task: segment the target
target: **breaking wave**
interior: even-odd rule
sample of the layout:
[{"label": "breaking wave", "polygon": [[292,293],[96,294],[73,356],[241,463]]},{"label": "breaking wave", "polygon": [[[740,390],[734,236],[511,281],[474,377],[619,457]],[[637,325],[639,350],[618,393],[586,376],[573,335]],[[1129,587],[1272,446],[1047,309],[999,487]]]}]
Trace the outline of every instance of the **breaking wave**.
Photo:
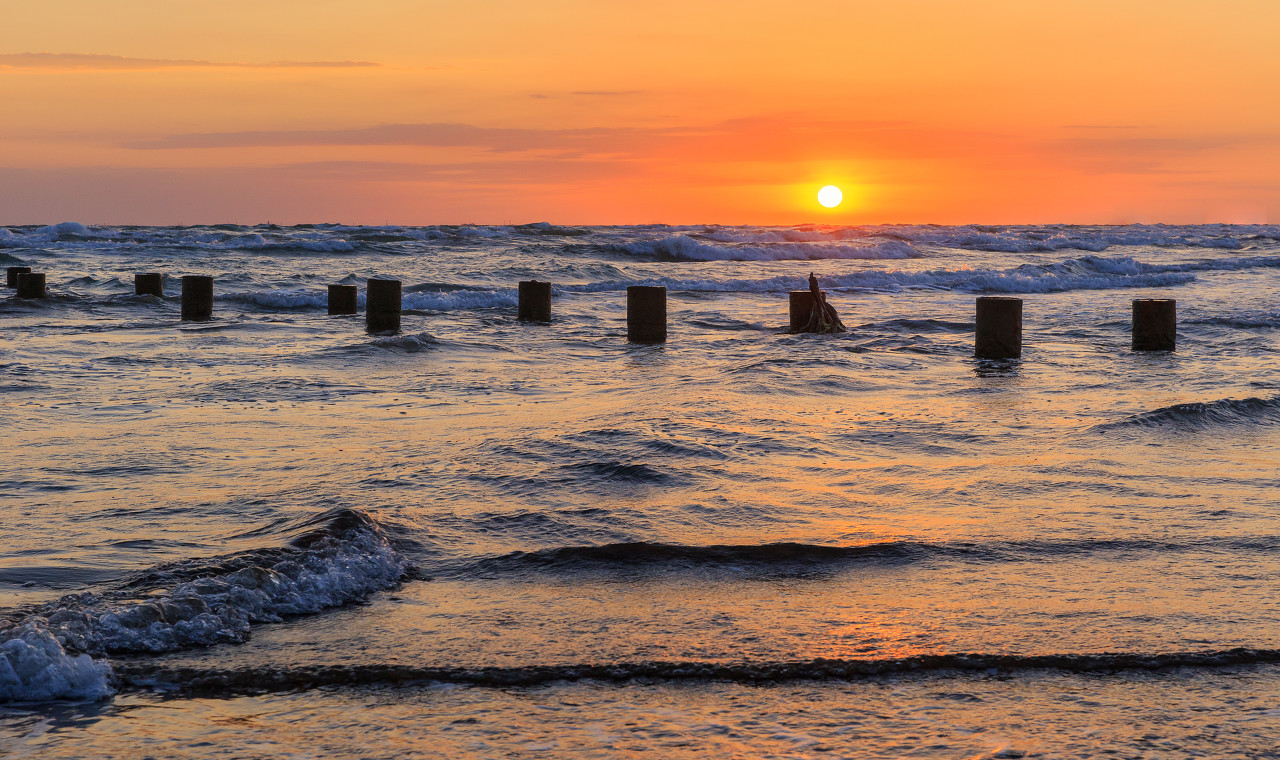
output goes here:
[{"label": "breaking wave", "polygon": [[92,658],[111,654],[154,653],[247,640],[253,624],[280,621],[287,616],[309,614],[362,599],[370,593],[395,586],[409,569],[409,563],[393,549],[383,531],[368,514],[354,510],[331,510],[295,527],[302,533],[286,546],[161,566],[142,573],[109,590],[69,595],[36,608],[12,612],[6,626],[0,628],[0,700],[34,701],[58,698],[96,699],[111,694],[111,666]]},{"label": "breaking wave", "polygon": [[762,261],[848,259],[903,259],[923,256],[908,244],[898,241],[890,241],[874,245],[843,245],[828,243],[790,243],[765,246],[741,245],[711,245],[682,234],[655,240],[641,240],[614,246],[614,250],[628,254],[658,260],[687,261]]}]

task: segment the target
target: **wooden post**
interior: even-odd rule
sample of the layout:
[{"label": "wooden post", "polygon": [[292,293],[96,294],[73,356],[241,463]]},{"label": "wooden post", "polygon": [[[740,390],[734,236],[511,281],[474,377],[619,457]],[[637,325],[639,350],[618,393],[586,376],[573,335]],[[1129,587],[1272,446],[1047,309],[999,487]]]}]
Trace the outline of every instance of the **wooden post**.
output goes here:
[{"label": "wooden post", "polygon": [[367,281],[366,324],[368,332],[397,332],[400,328],[402,297],[400,280],[387,279],[370,279]]},{"label": "wooden post", "polygon": [[[813,308],[813,295],[811,290],[789,291],[789,312],[790,332],[795,333],[803,332],[811,319]],[[821,291],[825,298],[825,290]]]},{"label": "wooden post", "polygon": [[1176,347],[1176,299],[1134,299],[1132,303],[1132,351],[1174,351]]},{"label": "wooden post", "polygon": [[31,272],[31,267],[25,266],[15,266],[7,268],[6,286],[10,288],[16,288],[18,285],[18,278],[19,274]]},{"label": "wooden post", "polygon": [[358,313],[358,293],[357,286],[353,285],[332,284],[328,286],[327,309],[329,315],[353,315]]},{"label": "wooden post", "polygon": [[47,297],[46,274],[33,272],[19,272],[17,278],[17,297],[27,299],[41,299]]},{"label": "wooden post", "polygon": [[205,275],[187,275],[182,277],[181,306],[181,320],[186,321],[207,321],[211,319],[213,306],[213,277]]},{"label": "wooden post", "polygon": [[1022,322],[1023,302],[1021,298],[1003,297],[978,297],[976,304],[975,357],[990,359],[1020,358],[1022,345]]},{"label": "wooden post", "polygon": [[660,286],[628,286],[627,291],[627,316],[628,338],[631,342],[652,343],[665,342],[667,335],[666,287]]},{"label": "wooden post", "polygon": [[520,281],[518,287],[518,319],[522,321],[528,321],[547,322],[551,321],[551,283],[533,280],[528,281]]},{"label": "wooden post", "polygon": [[163,298],[163,278],[161,273],[135,273],[135,295],[151,295],[159,298]]}]

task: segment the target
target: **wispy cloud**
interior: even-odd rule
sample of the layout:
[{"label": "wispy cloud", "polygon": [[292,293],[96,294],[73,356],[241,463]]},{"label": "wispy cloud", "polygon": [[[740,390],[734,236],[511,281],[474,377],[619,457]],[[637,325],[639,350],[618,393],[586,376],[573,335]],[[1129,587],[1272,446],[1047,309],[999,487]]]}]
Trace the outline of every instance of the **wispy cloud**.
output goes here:
[{"label": "wispy cloud", "polygon": [[40,52],[32,53],[0,54],[0,68],[100,70],[139,70],[177,68],[244,68],[259,69],[282,68],[346,68],[377,67],[378,63],[363,61],[293,61],[255,62],[225,62],[190,59],[139,58],[114,55]]},{"label": "wispy cloud", "polygon": [[557,149],[578,151],[613,146],[621,138],[668,133],[673,130],[647,130],[623,128],[545,129],[511,128],[490,128],[458,123],[426,123],[422,124],[391,124],[343,130],[286,130],[180,134],[129,143],[123,147],[145,150],[307,146],[407,146],[430,147],[472,147],[502,152]]}]

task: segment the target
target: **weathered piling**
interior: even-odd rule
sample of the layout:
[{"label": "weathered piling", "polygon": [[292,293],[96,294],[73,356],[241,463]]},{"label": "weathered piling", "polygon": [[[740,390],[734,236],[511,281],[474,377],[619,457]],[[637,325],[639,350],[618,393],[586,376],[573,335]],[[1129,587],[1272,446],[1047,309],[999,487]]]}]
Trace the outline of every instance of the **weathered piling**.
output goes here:
[{"label": "weathered piling", "polygon": [[151,295],[159,298],[163,298],[163,278],[162,273],[135,273],[135,295]]},{"label": "weathered piling", "polygon": [[328,288],[327,305],[328,315],[353,315],[358,313],[358,298],[357,285],[330,284]]},{"label": "weathered piling", "polygon": [[1008,359],[1021,357],[1022,345],[1022,324],[1023,302],[1021,298],[988,296],[976,298],[975,357],[987,359]]},{"label": "weathered piling", "polygon": [[633,342],[648,343],[665,342],[667,334],[666,288],[662,286],[628,286],[627,291],[627,317],[628,339]]},{"label": "weathered piling", "polygon": [[33,272],[19,272],[17,278],[17,297],[25,299],[38,299],[47,297],[46,274]]},{"label": "weathered piling", "polygon": [[549,322],[551,318],[551,283],[534,280],[518,282],[518,320],[525,321]]},{"label": "weathered piling", "polygon": [[789,315],[790,331],[794,333],[802,332],[808,323],[813,310],[814,298],[810,290],[789,291]]},{"label": "weathered piling", "polygon": [[1132,303],[1132,351],[1173,351],[1176,347],[1176,299],[1134,299]]},{"label": "weathered piling", "polygon": [[207,321],[212,318],[213,302],[213,277],[205,275],[187,275],[182,277],[181,304],[181,320],[186,321]]},{"label": "weathered piling", "polygon": [[18,284],[18,276],[23,273],[31,273],[31,267],[25,266],[13,266],[7,268],[6,284],[8,288],[16,288]]},{"label": "weathered piling", "polygon": [[366,327],[369,332],[394,332],[400,330],[402,296],[400,280],[386,279],[369,279],[367,283],[366,318]]}]

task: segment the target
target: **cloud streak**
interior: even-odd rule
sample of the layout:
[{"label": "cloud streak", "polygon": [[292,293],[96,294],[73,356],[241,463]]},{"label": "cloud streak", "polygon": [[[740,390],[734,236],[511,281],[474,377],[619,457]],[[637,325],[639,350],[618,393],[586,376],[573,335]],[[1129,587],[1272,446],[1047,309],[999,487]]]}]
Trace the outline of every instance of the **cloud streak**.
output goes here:
[{"label": "cloud streak", "polygon": [[113,55],[41,52],[33,53],[0,54],[0,68],[83,70],[112,71],[117,70],[146,70],[180,68],[230,68],[253,69],[310,68],[355,68],[378,67],[378,63],[363,61],[282,61],[253,63],[249,62],[225,62],[189,59],[166,59],[130,57]]}]

